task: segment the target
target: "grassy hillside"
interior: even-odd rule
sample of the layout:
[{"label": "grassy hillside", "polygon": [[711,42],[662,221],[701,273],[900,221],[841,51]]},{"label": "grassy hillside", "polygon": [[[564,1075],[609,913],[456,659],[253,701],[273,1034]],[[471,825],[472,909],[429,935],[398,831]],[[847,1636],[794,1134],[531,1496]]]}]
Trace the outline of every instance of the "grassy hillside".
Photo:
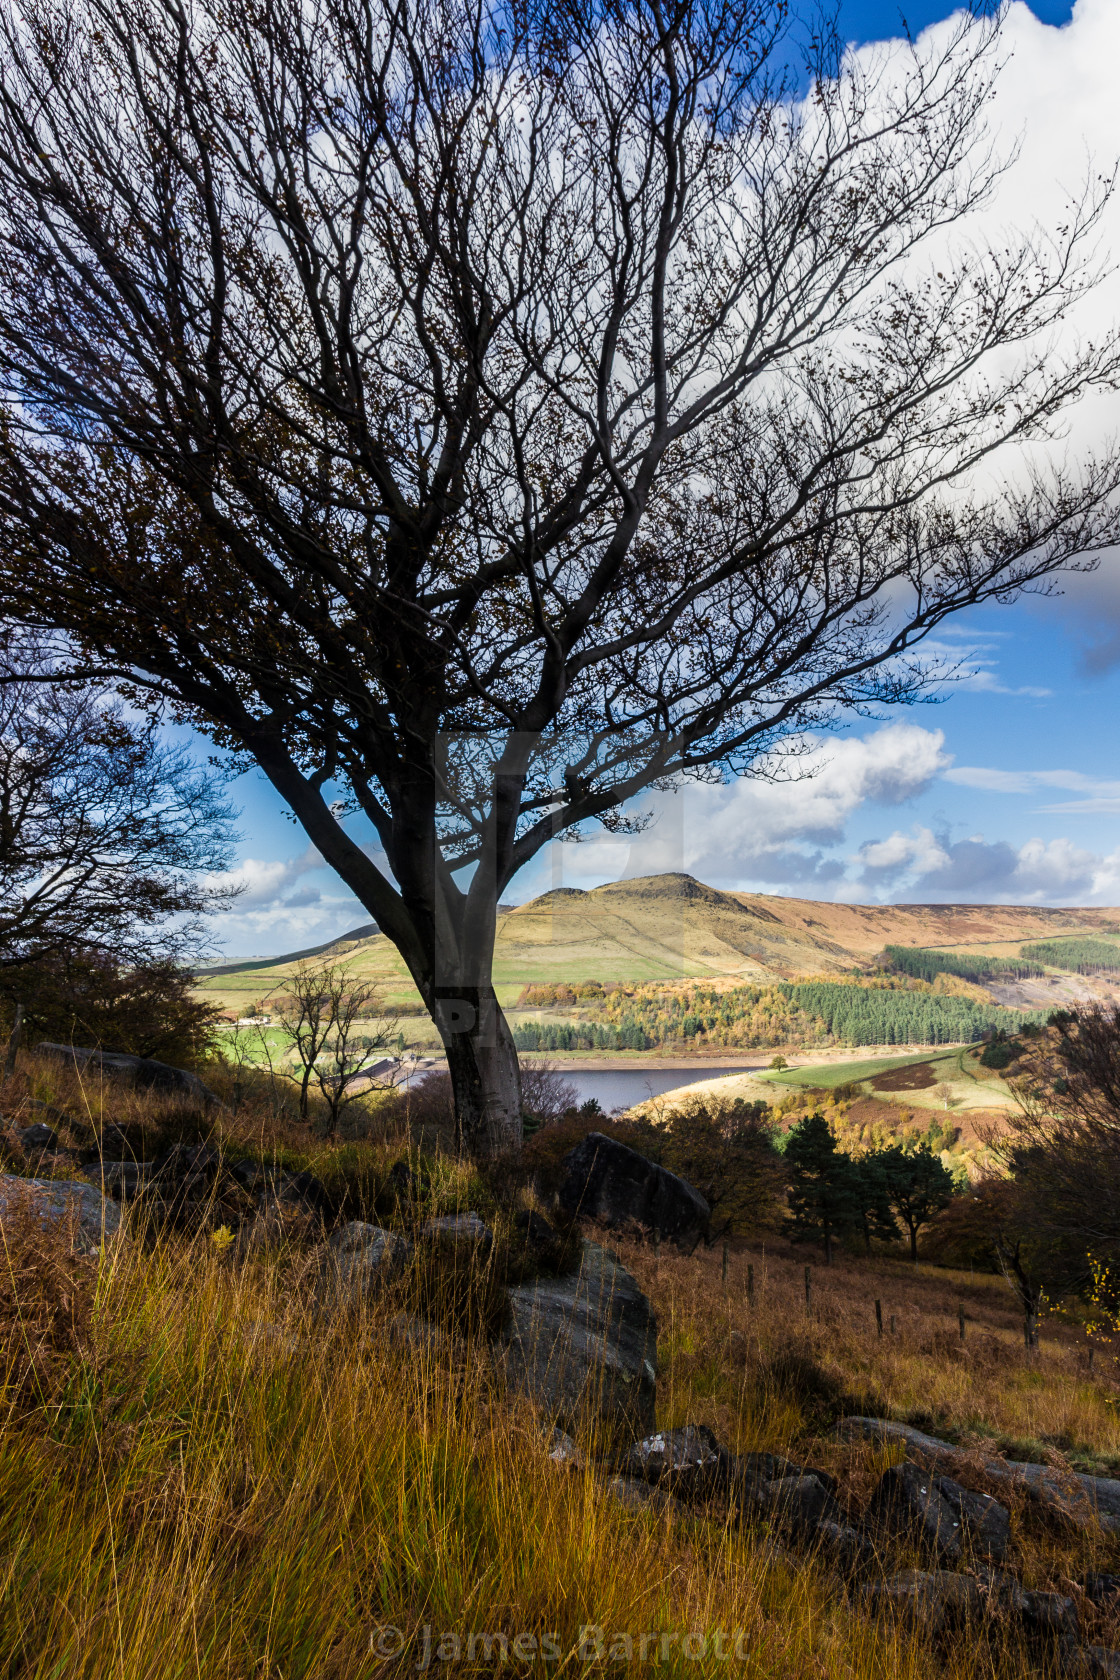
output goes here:
[{"label": "grassy hillside", "polygon": [[[998,906],[850,906],[763,895],[718,891],[679,873],[608,884],[589,891],[560,888],[499,916],[495,971],[500,999],[509,1007],[526,985],[588,980],[671,983],[706,977],[727,984],[841,974],[870,967],[887,944],[955,949],[1015,958],[1023,941],[1113,932],[1120,920],[1120,910]],[[398,954],[385,937],[362,930],[321,949],[347,955],[357,972],[384,982],[386,1002],[402,1007],[419,1007],[419,1000]],[[225,965],[200,975],[200,987],[236,1014],[282,982],[302,952],[269,961]]]},{"label": "grassy hillside", "polygon": [[[406,1339],[392,1289],[332,1322],[316,1300],[317,1235],[295,1228],[249,1249],[215,1240],[207,1229],[115,1244],[99,1259],[61,1256],[34,1226],[8,1221],[2,1296],[7,1360],[0,1416],[0,1529],[6,1550],[0,1609],[7,1672],[18,1676],[182,1680],[370,1680],[428,1671],[450,1675],[651,1673],[673,1680],[732,1673],[756,1680],[1021,1680],[1052,1680],[1057,1657],[995,1621],[981,1647],[971,1627],[932,1643],[926,1630],[871,1617],[822,1552],[790,1550],[774,1530],[699,1507],[628,1510],[613,1496],[594,1432],[580,1435],[585,1467],[551,1461],[549,1420],[504,1386],[502,1365],[475,1326]],[[658,1427],[701,1422],[737,1452],[771,1451],[830,1472],[843,1510],[857,1515],[898,1448],[838,1440],[832,1426],[844,1411],[875,1411],[1007,1453],[1111,1473],[1120,1461],[1118,1361],[1102,1348],[1091,1373],[1076,1316],[1047,1318],[1039,1351],[1026,1354],[1015,1304],[1001,1277],[841,1255],[830,1269],[813,1265],[811,1310],[805,1310],[804,1267],[818,1256],[766,1230],[754,1241],[689,1254],[612,1238],[658,1314]],[[389,1136],[342,1150],[314,1144],[308,1164],[328,1181],[392,1182],[391,1167],[408,1159],[433,1208],[487,1207],[485,1183],[462,1163]],[[1028,1587],[1066,1591],[1089,1570],[1115,1567],[1115,1540],[1056,1527],[1013,1499],[1010,1563]],[[90,1097],[103,1118],[138,1123],[151,1097],[102,1090],[79,1098],[60,1072],[34,1070],[3,1087],[3,1111],[23,1121],[34,1095],[85,1118]],[[221,1117],[223,1148],[290,1155],[295,1139],[249,1104]],[[586,1631],[654,1640],[659,1661],[589,1662]],[[518,1639],[556,1643],[557,1661],[501,1661],[495,1650]],[[1115,1644],[1116,1626],[1083,1602],[1083,1637]],[[732,1664],[712,1650],[717,1632],[745,1654]]]}]

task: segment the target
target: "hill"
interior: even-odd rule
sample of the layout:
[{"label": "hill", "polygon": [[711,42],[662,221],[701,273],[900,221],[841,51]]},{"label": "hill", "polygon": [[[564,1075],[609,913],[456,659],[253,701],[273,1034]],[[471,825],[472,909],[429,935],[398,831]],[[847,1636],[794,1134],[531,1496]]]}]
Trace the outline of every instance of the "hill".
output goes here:
[{"label": "hill", "polygon": [[[499,996],[508,1007],[526,984],[589,981],[635,983],[706,978],[736,983],[840,974],[869,968],[887,943],[1015,955],[1021,942],[1069,935],[1115,933],[1120,925],[1120,908],[1062,909],[1040,906],[934,905],[859,906],[715,889],[684,874],[668,874],[612,883],[588,890],[560,888],[499,914],[495,967]],[[330,952],[349,955],[356,971],[385,983],[387,1001],[405,1007],[419,1002],[401,960],[389,941],[368,924],[324,945],[270,959],[226,965],[199,973],[200,987],[237,1012],[281,982],[297,960]],[[1055,982],[1024,1003],[1031,1007],[1065,997],[1070,982]]]}]

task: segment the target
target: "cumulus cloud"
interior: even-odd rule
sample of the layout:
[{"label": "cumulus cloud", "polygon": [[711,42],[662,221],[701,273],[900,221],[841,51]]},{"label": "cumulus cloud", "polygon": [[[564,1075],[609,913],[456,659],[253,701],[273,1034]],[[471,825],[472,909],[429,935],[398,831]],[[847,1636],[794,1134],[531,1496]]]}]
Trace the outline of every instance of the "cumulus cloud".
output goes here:
[{"label": "cumulus cloud", "polygon": [[[273,907],[285,902],[285,895],[292,886],[308,873],[324,868],[323,859],[315,848],[309,845],[302,853],[283,860],[262,860],[247,858],[240,861],[234,869],[208,877],[207,884],[225,889],[233,888],[238,891],[238,906],[243,910],[259,907]],[[297,899],[287,899],[290,905],[314,903],[317,899],[307,897],[308,888],[304,888]]]},{"label": "cumulus cloud", "polygon": [[242,859],[233,870],[210,877],[210,884],[241,888],[233,907],[214,922],[213,934],[226,960],[273,955],[326,942],[369,918],[368,913],[327,867],[314,846],[310,846],[286,859]]},{"label": "cumulus cloud", "polygon": [[[1001,229],[1053,228],[1062,225],[1087,184],[1109,179],[1116,167],[1120,148],[1116,120],[1115,66],[1120,56],[1120,9],[1115,0],[1076,0],[1070,21],[1060,28],[1042,23],[1022,0],[1015,0],[1007,9],[1002,40],[1002,66],[987,113],[988,129],[998,152],[1011,160],[984,211],[980,237],[998,244]],[[1080,636],[1087,668],[1100,672],[1120,662],[1120,552],[1110,551],[1093,574],[1067,574],[1060,582],[1061,594],[1047,612],[1060,611]],[[1065,343],[1102,339],[1120,319],[1120,274],[1111,271],[1112,256],[1120,246],[1120,194],[1114,193],[1098,222],[1096,251],[1105,274],[1101,284],[1072,311],[1064,331]],[[1110,451],[1120,430],[1120,397],[1106,390],[1086,395],[1069,416],[1069,460],[1086,451]],[[974,687],[1006,693],[982,666],[971,679]],[[947,22],[931,26],[934,37],[944,40],[954,24]],[[1056,336],[1053,353],[1060,355],[1064,346]]]},{"label": "cumulus cloud", "polygon": [[821,849],[841,842],[854,810],[864,804],[899,805],[925,791],[936,775],[951,764],[941,731],[901,722],[888,724],[862,737],[827,738],[803,736],[790,743],[792,756],[777,757],[760,766],[762,774],[722,786],[690,784],[650,800],[650,829],[632,839],[603,835],[561,847],[563,879],[617,879],[681,869],[712,882],[785,885],[820,891],[844,876],[844,860],[826,856]]},{"label": "cumulus cloud", "polygon": [[863,845],[851,860],[855,872],[846,877],[844,897],[946,902],[988,900],[996,902],[1111,902],[1120,886],[1120,853],[1103,857],[1062,838],[1045,841],[1036,837],[1017,847],[1004,840],[988,842],[981,833],[953,842],[947,834],[936,835],[930,828],[917,825],[908,833],[896,831],[884,840]]}]

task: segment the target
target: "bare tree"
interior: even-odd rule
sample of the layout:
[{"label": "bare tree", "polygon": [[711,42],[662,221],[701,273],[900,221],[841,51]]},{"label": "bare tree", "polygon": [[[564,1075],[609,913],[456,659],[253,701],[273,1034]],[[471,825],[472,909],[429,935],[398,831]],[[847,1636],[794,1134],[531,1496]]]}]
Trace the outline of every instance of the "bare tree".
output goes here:
[{"label": "bare tree", "polygon": [[[557,0],[541,8],[487,0],[280,0],[234,9],[206,0],[22,0],[0,13],[0,571],[10,614],[68,639],[77,668],[117,673],[258,763],[321,852],[401,952],[448,1052],[461,1139],[477,1154],[518,1145],[522,1126],[517,1056],[491,982],[497,901],[510,880],[551,838],[593,820],[620,827],[635,794],[680,778],[759,773],[778,744],[854,705],[913,699],[932,675],[919,644],[956,609],[1011,596],[1116,540],[1117,458],[1071,470],[1036,449],[1018,472],[1019,446],[1044,444],[1079,393],[1118,374],[1114,338],[1054,353],[1055,329],[1094,279],[1088,256],[1104,193],[1077,204],[1056,233],[951,248],[953,228],[983,207],[999,171],[982,128],[999,24],[966,18],[950,41],[888,60],[843,59],[826,35],[809,56],[807,98],[783,82],[785,0]],[[347,812],[363,813],[381,850],[374,856],[347,831]]]},{"label": "bare tree", "polygon": [[313,1079],[327,1106],[326,1136],[334,1136],[342,1110],[364,1092],[391,1036],[391,1023],[374,1015],[381,995],[377,984],[356,979],[342,963],[300,963],[273,1004],[278,1028],[290,1044],[299,1063],[299,1114],[306,1121]]}]

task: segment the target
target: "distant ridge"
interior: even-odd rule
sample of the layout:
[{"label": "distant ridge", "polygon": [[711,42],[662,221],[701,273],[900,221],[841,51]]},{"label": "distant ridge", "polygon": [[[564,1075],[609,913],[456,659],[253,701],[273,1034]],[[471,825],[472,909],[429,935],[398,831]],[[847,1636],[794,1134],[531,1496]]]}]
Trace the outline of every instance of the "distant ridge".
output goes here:
[{"label": "distant ridge", "polygon": [[378,925],[373,921],[320,945],[271,957],[202,968],[196,971],[199,977],[218,977],[235,973],[249,972],[297,962],[345,948],[373,937],[379,933]]},{"label": "distant ridge", "polygon": [[[1062,935],[1120,935],[1120,908],[961,904],[857,905],[714,888],[680,871],[607,883],[589,890],[559,886],[518,907],[499,906],[494,973],[505,1003],[514,1000],[525,985],[594,981],[618,983],[713,981],[721,985],[857,975],[873,970],[886,945],[935,947],[1013,956],[1021,943]],[[279,985],[292,964],[307,958],[354,951],[355,972],[384,986],[386,1001],[400,1007],[419,1007],[419,997],[398,952],[372,922],[316,947],[243,963],[229,963],[199,972],[200,984],[236,1008],[256,997],[266,973]]]}]

